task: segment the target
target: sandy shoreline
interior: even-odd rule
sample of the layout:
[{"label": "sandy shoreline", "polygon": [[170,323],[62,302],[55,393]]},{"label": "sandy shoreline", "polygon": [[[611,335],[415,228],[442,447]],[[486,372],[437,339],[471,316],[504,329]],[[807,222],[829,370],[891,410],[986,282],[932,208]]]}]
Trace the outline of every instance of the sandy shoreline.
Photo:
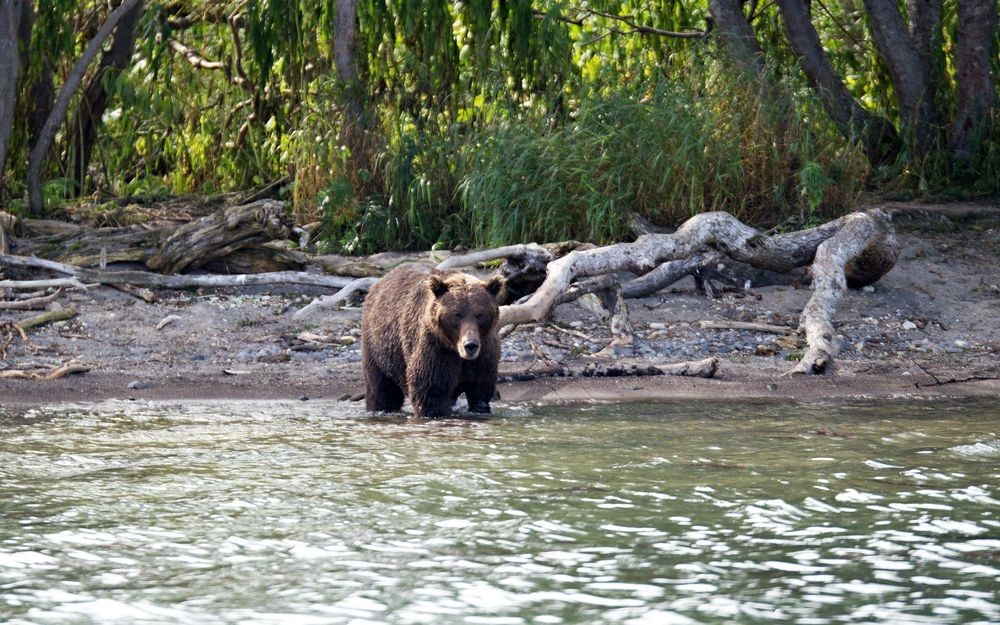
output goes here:
[{"label": "sandy shoreline", "polygon": [[[796,402],[829,399],[884,399],[1000,396],[1000,380],[993,379],[937,384],[928,375],[914,374],[906,375],[866,374],[842,371],[828,377],[782,377],[780,372],[746,371],[749,366],[723,362],[716,377],[709,379],[675,376],[598,378],[576,378],[556,377],[501,384],[498,390],[504,403],[556,403],[676,400],[704,401],[749,399]],[[320,401],[339,400],[359,392],[363,384],[359,375],[346,374],[322,382],[307,380],[283,380],[267,375],[177,375],[139,383],[139,388],[128,388],[123,373],[90,372],[86,374],[48,381],[0,380],[0,406],[22,407],[70,402],[74,403],[110,400],[157,401],[240,400],[283,400]]]}]

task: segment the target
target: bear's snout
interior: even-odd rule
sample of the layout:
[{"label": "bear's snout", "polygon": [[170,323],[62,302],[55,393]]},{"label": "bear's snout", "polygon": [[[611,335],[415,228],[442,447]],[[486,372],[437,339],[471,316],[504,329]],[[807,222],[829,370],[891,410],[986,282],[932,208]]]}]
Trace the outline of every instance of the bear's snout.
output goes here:
[{"label": "bear's snout", "polygon": [[459,352],[461,357],[467,360],[473,360],[478,356],[480,345],[478,339],[468,339],[461,344],[461,348]]},{"label": "bear's snout", "polygon": [[480,352],[481,343],[478,325],[473,322],[466,322],[461,325],[457,345],[457,350],[460,357],[466,360],[473,360],[477,358]]}]

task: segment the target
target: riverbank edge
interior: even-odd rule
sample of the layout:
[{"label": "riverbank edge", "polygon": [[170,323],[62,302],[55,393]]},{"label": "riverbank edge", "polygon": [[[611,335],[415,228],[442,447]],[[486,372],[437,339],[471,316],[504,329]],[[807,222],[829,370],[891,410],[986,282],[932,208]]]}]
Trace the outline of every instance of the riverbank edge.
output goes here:
[{"label": "riverbank edge", "polygon": [[[678,376],[610,377],[552,377],[499,384],[500,403],[546,403],[754,400],[801,402],[860,399],[951,398],[1000,396],[1000,379],[964,380],[961,372],[937,375],[937,382],[922,372],[870,373],[847,370],[821,376],[782,376],[780,370],[722,360],[717,376],[709,379]],[[124,372],[93,371],[85,374],[48,381],[0,380],[0,406],[26,407],[68,403],[92,403],[110,400],[193,402],[201,401],[342,400],[363,391],[360,375],[347,371],[324,380],[266,372],[243,375],[180,372],[165,378],[140,382],[128,389],[124,382],[131,378]]]}]

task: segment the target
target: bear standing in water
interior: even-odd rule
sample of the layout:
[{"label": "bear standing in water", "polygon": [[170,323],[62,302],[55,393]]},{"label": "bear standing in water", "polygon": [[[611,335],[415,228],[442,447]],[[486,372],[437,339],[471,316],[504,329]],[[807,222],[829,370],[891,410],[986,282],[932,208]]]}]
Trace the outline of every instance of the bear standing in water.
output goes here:
[{"label": "bear standing in water", "polygon": [[438,271],[419,265],[407,265],[396,268],[380,279],[367,295],[362,316],[362,363],[364,368],[366,407],[368,411],[399,411],[407,394],[417,417],[442,417],[451,415],[452,405],[461,393],[466,393],[470,412],[490,413],[489,402],[495,391],[500,348],[496,327],[499,312],[497,297],[503,287],[503,278],[494,277],[487,281],[456,271]]}]

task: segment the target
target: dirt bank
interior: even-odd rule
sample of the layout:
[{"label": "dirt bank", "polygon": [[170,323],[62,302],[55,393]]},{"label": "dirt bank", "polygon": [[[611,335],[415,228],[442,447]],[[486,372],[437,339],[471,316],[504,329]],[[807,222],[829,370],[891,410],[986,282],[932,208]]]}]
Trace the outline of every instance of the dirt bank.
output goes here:
[{"label": "dirt bank", "polygon": [[[696,321],[724,319],[794,325],[811,291],[799,284],[758,287],[708,300],[687,280],[651,297],[629,301],[637,342],[609,356],[594,357],[610,338],[606,326],[578,303],[560,306],[551,325],[524,325],[504,341],[503,373],[537,370],[555,362],[579,368],[594,360],[663,364],[717,355],[721,362],[715,380],[670,377],[588,378],[550,378],[505,384],[499,389],[505,401],[548,401],[645,399],[662,397],[715,398],[759,397],[809,399],[855,396],[1000,395],[1000,207],[979,204],[943,206],[893,205],[904,249],[896,267],[872,288],[849,293],[835,320],[844,345],[835,372],[821,377],[782,377],[801,349],[792,342],[761,332],[699,329]],[[113,398],[158,399],[213,398],[339,398],[362,392],[358,335],[360,308],[349,307],[297,321],[292,314],[322,292],[308,288],[163,292],[160,301],[150,304],[108,287],[65,293],[58,302],[78,311],[73,319],[41,327],[30,334],[34,350],[16,341],[2,369],[45,369],[76,358],[91,370],[51,381],[0,380],[0,404],[33,404]],[[36,313],[3,313],[0,318],[18,320]]]}]

